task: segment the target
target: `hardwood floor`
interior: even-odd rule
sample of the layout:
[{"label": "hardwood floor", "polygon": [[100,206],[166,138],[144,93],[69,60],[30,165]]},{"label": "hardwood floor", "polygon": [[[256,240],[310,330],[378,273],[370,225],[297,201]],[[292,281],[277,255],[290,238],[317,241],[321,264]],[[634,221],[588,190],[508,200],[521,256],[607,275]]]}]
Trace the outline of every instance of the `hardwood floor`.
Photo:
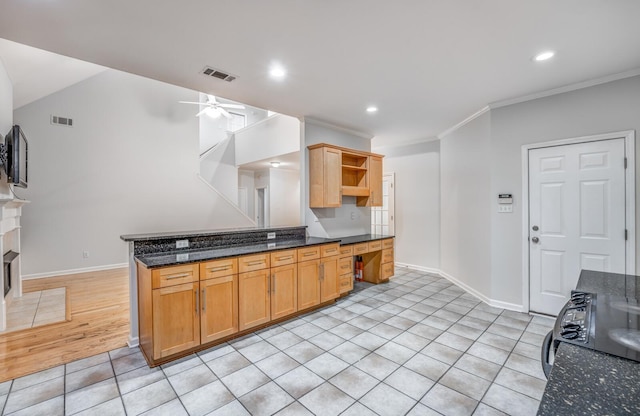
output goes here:
[{"label": "hardwood floor", "polygon": [[126,345],[129,328],[129,301],[128,272],[127,268],[23,281],[23,292],[29,292],[66,286],[70,312],[70,321],[43,326],[0,335],[0,382],[22,376],[121,347]]}]

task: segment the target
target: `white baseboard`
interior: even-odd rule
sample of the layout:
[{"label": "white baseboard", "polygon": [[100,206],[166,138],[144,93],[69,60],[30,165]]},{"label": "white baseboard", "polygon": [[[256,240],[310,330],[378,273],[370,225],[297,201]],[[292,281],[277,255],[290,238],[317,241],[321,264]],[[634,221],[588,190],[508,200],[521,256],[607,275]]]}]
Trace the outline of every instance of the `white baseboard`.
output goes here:
[{"label": "white baseboard", "polygon": [[463,289],[467,292],[475,296],[488,305],[493,307],[515,311],[520,312],[528,312],[523,305],[495,300],[488,297],[472,287],[440,269],[431,268],[409,264],[396,262],[396,266],[401,267],[406,267],[415,270],[438,275],[448,280],[457,286]]},{"label": "white baseboard", "polygon": [[129,337],[127,343],[130,348],[133,348],[139,346],[139,337],[134,337],[136,338]]},{"label": "white baseboard", "polygon": [[66,275],[78,274],[83,273],[101,271],[127,267],[130,265],[127,263],[119,263],[121,264],[116,264],[97,266],[84,268],[64,270],[58,271],[39,273],[26,275],[21,276],[23,280],[27,280],[45,278]]},{"label": "white baseboard", "polygon": [[395,265],[397,267],[405,267],[410,269],[424,272],[429,273],[436,274],[440,275],[440,270],[436,268],[432,268],[421,266],[406,263],[396,262]]}]

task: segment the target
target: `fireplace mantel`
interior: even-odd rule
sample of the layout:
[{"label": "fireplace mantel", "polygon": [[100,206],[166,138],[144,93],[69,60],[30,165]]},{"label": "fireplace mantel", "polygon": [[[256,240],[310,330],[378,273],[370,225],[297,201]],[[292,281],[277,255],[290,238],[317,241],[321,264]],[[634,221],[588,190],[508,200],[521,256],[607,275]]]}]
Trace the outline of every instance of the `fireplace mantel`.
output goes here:
[{"label": "fireplace mantel", "polygon": [[[20,222],[22,206],[31,201],[18,199],[0,199],[0,255],[11,250],[18,253],[21,253],[20,232]],[[6,314],[7,306],[11,301],[12,298],[22,297],[21,259],[18,257],[12,270],[11,283],[11,289],[7,295],[2,297],[0,308],[0,330],[6,329]],[[5,238],[8,233],[12,233],[9,244]],[[0,267],[0,271],[3,281],[4,275],[4,270]]]}]

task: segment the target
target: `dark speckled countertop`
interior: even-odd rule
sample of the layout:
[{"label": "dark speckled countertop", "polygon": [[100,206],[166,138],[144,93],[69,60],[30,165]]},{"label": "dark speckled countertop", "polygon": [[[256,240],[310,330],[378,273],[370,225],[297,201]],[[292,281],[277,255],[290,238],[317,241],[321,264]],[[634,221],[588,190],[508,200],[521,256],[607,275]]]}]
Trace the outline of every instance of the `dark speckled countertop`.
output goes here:
[{"label": "dark speckled countertop", "polygon": [[140,255],[134,257],[148,268],[155,268],[180,264],[185,264],[250,254],[255,254],[268,251],[298,248],[341,241],[337,239],[309,237],[305,239],[285,241],[278,241],[271,243],[261,243],[246,245],[239,245],[201,250],[159,253]]},{"label": "dark speckled countertop", "polygon": [[[583,415],[640,415],[640,363],[567,343],[561,343],[556,353],[554,362],[538,412],[538,416]],[[634,298],[638,298],[637,289],[640,277],[636,276],[588,271],[582,271],[576,289],[602,294]]]},{"label": "dark speckled countertop", "polygon": [[340,240],[341,245],[345,245],[361,243],[371,241],[380,240],[388,238],[392,238],[394,237],[389,235],[375,234],[365,234],[361,235],[344,237],[341,237]]}]

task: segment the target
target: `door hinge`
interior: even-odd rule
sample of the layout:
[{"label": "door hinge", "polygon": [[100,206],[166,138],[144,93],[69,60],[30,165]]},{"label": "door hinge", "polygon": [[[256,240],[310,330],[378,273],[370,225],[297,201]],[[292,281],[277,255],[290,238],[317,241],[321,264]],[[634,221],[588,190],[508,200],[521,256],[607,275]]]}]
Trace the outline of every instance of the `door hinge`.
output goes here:
[{"label": "door hinge", "polygon": [[628,239],[628,231],[626,228],[624,233],[625,239],[626,242]]},{"label": "door hinge", "polygon": [[627,169],[628,163],[628,161],[626,157],[624,159],[624,169]]}]

